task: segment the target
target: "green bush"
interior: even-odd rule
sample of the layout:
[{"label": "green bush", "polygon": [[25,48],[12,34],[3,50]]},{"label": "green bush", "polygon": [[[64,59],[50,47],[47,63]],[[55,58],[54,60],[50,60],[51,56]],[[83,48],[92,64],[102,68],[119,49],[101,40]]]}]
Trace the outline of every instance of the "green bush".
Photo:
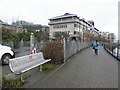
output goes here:
[{"label": "green bush", "polygon": [[13,32],[9,30],[3,30],[2,35],[2,39],[7,42],[12,41],[14,45],[14,48],[19,48],[19,42],[20,38],[18,34],[18,33]]},{"label": "green bush", "polygon": [[19,36],[16,34],[12,34],[10,39],[13,41],[14,47],[15,48],[19,48]]},{"label": "green bush", "polygon": [[22,38],[24,41],[30,41],[30,34],[32,33],[28,32],[21,32],[23,33],[18,33],[18,35],[21,41]]},{"label": "green bush", "polygon": [[63,50],[63,46],[60,42],[56,41],[54,42],[47,42],[45,48],[43,50],[44,58],[49,59],[51,59],[51,63],[55,64],[59,64],[63,63],[64,57]]}]

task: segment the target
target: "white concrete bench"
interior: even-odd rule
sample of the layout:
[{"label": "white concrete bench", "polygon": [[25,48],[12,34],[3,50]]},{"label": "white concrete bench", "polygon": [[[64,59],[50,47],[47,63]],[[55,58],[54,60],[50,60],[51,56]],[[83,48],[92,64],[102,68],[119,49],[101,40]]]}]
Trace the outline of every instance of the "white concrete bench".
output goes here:
[{"label": "white concrete bench", "polygon": [[22,80],[22,74],[27,71],[32,69],[38,66],[40,66],[45,63],[50,61],[52,59],[49,59],[45,60],[43,56],[43,54],[44,53],[40,52],[39,53],[28,55],[16,58],[10,59],[9,62],[9,66],[11,70],[14,74],[18,74],[19,75],[20,73],[21,77],[21,82]]}]

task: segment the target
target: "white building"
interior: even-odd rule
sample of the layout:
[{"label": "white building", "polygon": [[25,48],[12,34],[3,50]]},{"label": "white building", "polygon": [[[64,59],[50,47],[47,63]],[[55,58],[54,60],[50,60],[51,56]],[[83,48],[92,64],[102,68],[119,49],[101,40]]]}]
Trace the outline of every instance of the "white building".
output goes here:
[{"label": "white building", "polygon": [[56,32],[65,32],[71,34],[72,34],[80,32],[79,25],[80,20],[78,16],[74,14],[65,13],[65,14],[60,16],[54,17],[48,20],[50,20],[49,24],[50,26],[50,36],[51,38],[54,37]]},{"label": "white building", "polygon": [[76,34],[77,35],[81,37],[81,39],[85,39],[84,40],[86,39],[88,34],[89,34],[91,30],[94,31],[94,27],[91,23],[87,21],[83,18],[79,17],[75,14],[66,13],[63,15],[54,17],[50,19],[49,18],[50,22],[48,23],[50,26],[50,38],[52,38],[56,36],[56,33],[59,33],[57,32],[61,33],[62,36],[62,32],[64,32],[70,35]]}]

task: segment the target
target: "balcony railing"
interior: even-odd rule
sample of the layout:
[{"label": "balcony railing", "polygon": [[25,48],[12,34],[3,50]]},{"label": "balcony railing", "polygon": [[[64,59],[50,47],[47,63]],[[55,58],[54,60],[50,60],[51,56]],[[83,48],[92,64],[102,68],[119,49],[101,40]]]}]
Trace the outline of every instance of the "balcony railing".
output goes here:
[{"label": "balcony railing", "polygon": [[56,21],[52,21],[48,23],[49,25],[54,24],[64,23],[75,22],[79,22],[79,20],[77,19],[69,19],[71,20],[66,20]]}]

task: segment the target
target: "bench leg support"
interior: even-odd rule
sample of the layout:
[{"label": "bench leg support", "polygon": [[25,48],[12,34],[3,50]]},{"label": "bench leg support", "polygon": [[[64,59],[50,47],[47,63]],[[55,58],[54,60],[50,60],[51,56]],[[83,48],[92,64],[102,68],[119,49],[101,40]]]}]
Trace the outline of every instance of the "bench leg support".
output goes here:
[{"label": "bench leg support", "polygon": [[40,65],[39,70],[40,71],[42,71],[42,65]]},{"label": "bench leg support", "polygon": [[20,75],[20,77],[21,83],[23,81],[23,77],[21,73]]}]

